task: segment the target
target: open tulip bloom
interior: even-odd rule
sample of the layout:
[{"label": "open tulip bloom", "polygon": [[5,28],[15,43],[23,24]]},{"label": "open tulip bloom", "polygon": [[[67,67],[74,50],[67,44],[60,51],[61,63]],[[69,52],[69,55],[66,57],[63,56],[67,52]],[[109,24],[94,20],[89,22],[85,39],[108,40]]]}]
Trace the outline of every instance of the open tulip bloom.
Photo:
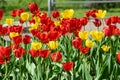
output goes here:
[{"label": "open tulip bloom", "polygon": [[[119,80],[120,78],[120,36],[120,30],[118,26],[119,23],[120,25],[120,17],[118,16],[113,16],[106,18],[105,17],[108,11],[104,10],[91,10],[86,12],[85,15],[87,16],[80,18],[73,18],[74,13],[74,9],[67,9],[62,12],[58,11],[53,11],[50,18],[45,12],[41,12],[36,3],[30,3],[28,4],[29,12],[27,12],[23,9],[15,9],[11,11],[11,18],[7,18],[4,22],[8,25],[4,26],[3,25],[4,23],[0,25],[0,79],[3,80],[104,80],[102,79],[109,80]],[[90,22],[94,25],[90,28],[96,28],[96,30],[88,30],[86,25],[89,25]],[[4,11],[0,9],[0,19],[1,21],[4,15]],[[16,21],[20,23],[18,24],[14,24],[15,20],[15,16],[19,19]],[[27,26],[28,27],[27,32],[25,26]],[[3,37],[8,37],[8,39],[7,39]],[[92,17],[92,21],[90,21],[91,19]]]}]

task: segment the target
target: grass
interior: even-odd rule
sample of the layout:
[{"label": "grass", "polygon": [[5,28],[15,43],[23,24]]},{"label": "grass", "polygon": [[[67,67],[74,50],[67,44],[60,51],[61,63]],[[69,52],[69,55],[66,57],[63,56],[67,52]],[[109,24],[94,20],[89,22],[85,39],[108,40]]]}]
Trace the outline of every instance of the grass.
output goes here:
[{"label": "grass", "polygon": [[[34,1],[35,2],[37,3],[40,8],[41,11],[43,11],[47,12],[47,0],[23,0],[25,1],[17,0],[6,0],[8,1],[1,3],[0,1],[0,8],[4,10],[4,16],[2,21],[1,21],[3,24],[6,18],[10,18],[11,16],[10,17],[11,10],[15,9],[24,8],[27,12],[28,10],[28,5],[29,3]],[[83,8],[82,6],[87,6],[85,5],[73,5],[75,4],[71,5],[65,4],[67,5],[56,5],[56,8],[55,9],[60,11],[61,12],[66,9],[72,9],[70,8],[74,9],[75,13],[74,12],[74,17],[80,18],[81,17],[85,16],[85,12],[92,9],[87,8]],[[119,16],[120,15],[119,11],[120,13],[120,8],[109,8],[108,12],[107,13],[106,17],[113,16]],[[63,0],[56,0],[59,1],[65,1]]]}]

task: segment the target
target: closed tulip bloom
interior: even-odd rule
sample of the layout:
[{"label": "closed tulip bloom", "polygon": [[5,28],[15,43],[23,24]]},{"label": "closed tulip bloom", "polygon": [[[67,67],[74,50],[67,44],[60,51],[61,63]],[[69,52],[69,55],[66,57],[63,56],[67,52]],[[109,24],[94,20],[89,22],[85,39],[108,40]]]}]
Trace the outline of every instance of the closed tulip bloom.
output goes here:
[{"label": "closed tulip bloom", "polygon": [[95,19],[93,22],[95,26],[96,27],[102,26],[100,25],[102,24],[101,21],[99,19]]},{"label": "closed tulip bloom", "polygon": [[106,52],[109,51],[110,47],[111,46],[102,45],[102,47],[100,48],[104,49],[102,50]]},{"label": "closed tulip bloom", "polygon": [[10,32],[9,37],[10,35],[10,39],[11,38],[15,37],[18,36],[20,35],[16,32]]},{"label": "closed tulip bloom", "polygon": [[71,61],[72,62],[68,62],[62,63],[62,66],[65,71],[71,71],[73,68],[74,63]]},{"label": "closed tulip bloom", "polygon": [[93,38],[97,41],[100,41],[103,37],[104,35],[102,31],[98,31],[94,30],[90,32],[90,34],[92,37]]},{"label": "closed tulip bloom", "polygon": [[40,50],[42,46],[42,43],[40,42],[32,42],[31,46],[33,50]]},{"label": "closed tulip bloom", "polygon": [[52,14],[53,19],[54,18],[58,18],[60,16],[60,12],[58,11],[53,11]]},{"label": "closed tulip bloom", "polygon": [[117,52],[116,57],[118,63],[120,64],[120,52]]},{"label": "closed tulip bloom", "polygon": [[30,12],[34,14],[35,12],[39,10],[37,4],[35,3],[30,3],[29,2],[28,7],[30,11]]},{"label": "closed tulip bloom", "polygon": [[105,11],[107,10],[101,11],[103,10],[98,10],[98,14],[97,12],[96,15],[98,18],[104,18],[107,12]]},{"label": "closed tulip bloom", "polygon": [[37,50],[31,49],[29,52],[32,57],[34,57],[34,58],[39,56],[40,50]]},{"label": "closed tulip bloom", "polygon": [[72,39],[72,44],[75,48],[79,49],[82,44],[82,40],[80,38],[76,37],[73,41]]},{"label": "closed tulip bloom", "polygon": [[21,47],[19,47],[13,50],[15,56],[18,58],[22,57],[25,53],[26,51]]},{"label": "closed tulip bloom", "polygon": [[5,63],[10,61],[10,48],[9,47],[1,46],[0,47],[0,64],[7,64]]},{"label": "closed tulip bloom", "polygon": [[50,54],[50,50],[48,49],[44,49],[46,50],[40,50],[39,52],[39,56],[43,58],[48,58],[49,54]]},{"label": "closed tulip bloom", "polygon": [[5,21],[5,23],[11,26],[13,24],[14,20],[15,19],[9,18],[8,17]]},{"label": "closed tulip bloom", "polygon": [[62,53],[60,52],[55,52],[50,55],[50,56],[53,62],[60,62],[62,59]]},{"label": "closed tulip bloom", "polygon": [[25,44],[29,44],[30,43],[31,37],[29,35],[25,35],[23,38],[23,43]]},{"label": "closed tulip bloom", "polygon": [[86,43],[86,46],[90,48],[94,46],[94,42],[90,40],[86,40],[85,45]]},{"label": "closed tulip bloom", "polygon": [[22,12],[20,16],[21,20],[26,21],[29,19],[29,13],[27,12],[23,12],[23,14]]},{"label": "closed tulip bloom", "polygon": [[72,9],[68,9],[64,10],[64,12],[62,14],[62,18],[72,18],[74,13],[74,10]]},{"label": "closed tulip bloom", "polygon": [[81,40],[86,40],[88,37],[88,31],[83,31],[78,33],[79,38],[83,39]]},{"label": "closed tulip bloom", "polygon": [[12,39],[14,43],[20,45],[18,44],[22,43],[22,36],[20,35],[18,36],[12,38]]},{"label": "closed tulip bloom", "polygon": [[58,41],[49,41],[48,46],[51,48],[49,49],[56,50],[54,49],[58,48]]},{"label": "closed tulip bloom", "polygon": [[80,46],[79,50],[80,50],[81,53],[86,54],[90,51],[90,48],[86,46],[84,47]]}]

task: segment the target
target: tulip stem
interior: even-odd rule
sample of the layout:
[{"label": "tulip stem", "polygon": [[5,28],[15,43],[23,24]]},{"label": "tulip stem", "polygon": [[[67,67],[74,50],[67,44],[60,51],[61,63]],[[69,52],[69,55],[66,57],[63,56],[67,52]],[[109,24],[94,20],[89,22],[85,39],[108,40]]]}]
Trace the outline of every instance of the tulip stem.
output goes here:
[{"label": "tulip stem", "polygon": [[67,72],[68,76],[68,80],[71,80],[71,76],[70,72]]},{"label": "tulip stem", "polygon": [[84,28],[84,32],[85,30],[85,26],[83,26]]},{"label": "tulip stem", "polygon": [[3,79],[4,80],[6,80],[7,76],[7,70],[8,72],[7,66],[7,62],[5,60],[5,75]]}]

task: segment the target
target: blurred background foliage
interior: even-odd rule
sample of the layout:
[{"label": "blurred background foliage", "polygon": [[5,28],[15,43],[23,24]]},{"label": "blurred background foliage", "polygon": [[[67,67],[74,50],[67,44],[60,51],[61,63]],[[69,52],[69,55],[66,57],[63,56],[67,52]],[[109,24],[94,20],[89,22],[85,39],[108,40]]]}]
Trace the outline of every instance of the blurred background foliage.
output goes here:
[{"label": "blurred background foliage", "polygon": [[[108,11],[107,15],[108,16],[106,17],[115,15],[119,16],[120,9],[120,5],[119,5],[120,3],[108,3],[106,4],[76,4],[78,5],[74,4],[64,4],[56,5],[54,9],[52,10],[56,10],[63,11],[65,9],[69,9],[71,8],[75,10],[75,14],[74,14],[75,16],[73,17],[81,17],[85,16],[85,12],[92,9],[104,9],[102,10],[106,9]],[[10,14],[11,10],[16,9],[23,8],[27,11],[28,11],[28,7],[27,7],[30,2],[36,2],[40,8],[41,11],[43,11],[47,12],[48,8],[48,3],[47,5],[48,1],[47,3],[48,0],[0,0],[0,9],[3,9],[5,13],[5,17],[2,18],[5,19],[6,17],[10,17]],[[59,2],[66,1],[74,1],[72,0],[55,0]],[[79,0],[74,0],[77,1],[81,1]],[[85,0],[80,0],[83,1]]]}]

